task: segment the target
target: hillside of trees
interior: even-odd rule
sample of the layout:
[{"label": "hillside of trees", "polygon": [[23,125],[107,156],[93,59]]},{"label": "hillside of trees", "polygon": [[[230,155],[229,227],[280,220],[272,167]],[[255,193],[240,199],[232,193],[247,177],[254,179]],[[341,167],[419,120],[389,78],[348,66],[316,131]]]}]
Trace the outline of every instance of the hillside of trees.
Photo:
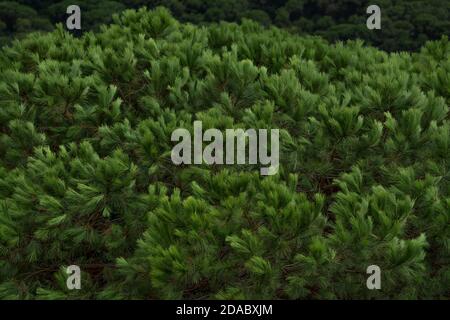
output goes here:
[{"label": "hillside of trees", "polygon": [[[274,25],[288,29],[294,33],[319,35],[330,41],[353,39],[359,38],[369,44],[388,51],[413,51],[418,49],[428,40],[437,40],[443,35],[449,35],[450,27],[450,0],[380,0],[375,3],[382,8],[382,30],[368,30],[366,26],[366,8],[373,2],[366,0],[218,0],[145,0],[101,1],[81,0],[75,2],[82,8],[82,22],[83,30],[97,30],[99,25],[110,22],[112,14],[120,12],[127,8],[137,8],[145,5],[150,8],[162,5],[170,9],[174,16],[180,21],[201,24],[221,21],[238,22],[245,18],[253,19],[264,25]],[[74,1],[19,0],[17,1],[0,1],[0,43],[9,43],[12,38],[20,37],[32,31],[49,31],[55,23],[64,22],[67,17],[66,8]]]},{"label": "hillside of trees", "polygon": [[[299,36],[278,28],[266,28],[247,19],[241,24],[223,22],[204,27],[178,22],[165,8],[127,10],[102,30],[75,37],[60,27],[50,33],[33,34],[0,51],[0,299],[407,299],[449,298],[450,273],[450,44],[447,37],[426,43],[417,53],[388,53],[356,41],[332,45],[319,37]],[[202,120],[204,128],[280,129],[280,166],[277,175],[262,177],[256,165],[175,165],[171,160],[171,132],[180,127],[191,131],[194,120]],[[82,269],[82,289],[70,291],[66,285],[66,266],[77,265]],[[382,273],[382,290],[368,290],[366,268],[371,265],[379,266]]]}]

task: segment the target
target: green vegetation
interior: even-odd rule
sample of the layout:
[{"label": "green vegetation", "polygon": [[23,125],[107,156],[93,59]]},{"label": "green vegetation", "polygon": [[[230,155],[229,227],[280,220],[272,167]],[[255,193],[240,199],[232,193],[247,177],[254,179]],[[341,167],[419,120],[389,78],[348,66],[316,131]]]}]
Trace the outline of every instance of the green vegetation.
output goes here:
[{"label": "green vegetation", "polygon": [[[448,105],[450,100],[450,44],[447,38],[428,43],[417,53],[389,54],[356,41],[331,45],[317,37],[300,37],[276,28],[265,29],[255,22],[213,24],[205,28],[177,22],[164,8],[152,12],[127,10],[110,26],[76,39],[61,28],[47,34],[33,34],[0,52],[0,297],[28,299],[119,299],[216,298],[225,299],[444,298],[450,295],[450,126]],[[191,129],[195,119],[203,121],[203,128],[280,128],[280,173],[264,178],[255,166],[175,166],[170,159],[172,131],[182,126]],[[74,264],[82,267],[82,290],[66,289],[65,266]],[[382,269],[382,290],[366,289],[366,267],[375,264]]]},{"label": "green vegetation", "polygon": [[[361,38],[367,43],[388,51],[411,51],[419,49],[427,40],[437,40],[443,35],[449,35],[450,25],[450,0],[380,0],[375,3],[382,9],[382,30],[368,30],[366,26],[367,13],[366,8],[373,3],[367,0],[259,0],[132,0],[100,1],[80,0],[75,2],[82,8],[83,30],[97,29],[99,25],[110,22],[111,15],[127,8],[137,8],[145,5],[150,8],[162,5],[170,9],[175,17],[181,21],[196,23],[206,23],[222,21],[239,22],[243,18],[249,18],[266,25],[272,24],[289,29],[294,33],[319,35],[331,41]],[[0,43],[5,43],[14,36],[19,37],[28,32],[42,30],[47,31],[52,24],[67,20],[66,8],[74,2],[69,0],[57,1],[39,0],[19,0],[17,1],[0,1]]]}]

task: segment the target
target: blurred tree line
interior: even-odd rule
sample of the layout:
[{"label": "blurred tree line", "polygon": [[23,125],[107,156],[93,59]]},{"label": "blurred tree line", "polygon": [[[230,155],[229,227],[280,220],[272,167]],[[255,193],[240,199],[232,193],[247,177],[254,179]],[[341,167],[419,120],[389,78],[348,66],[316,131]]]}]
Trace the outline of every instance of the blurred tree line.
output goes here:
[{"label": "blurred tree line", "polygon": [[[59,1],[37,0],[20,0],[16,1],[0,1],[0,44],[5,44],[15,37],[19,38],[32,31],[49,31],[56,22],[64,22],[67,17],[66,8],[72,4],[78,4],[82,10],[82,22],[83,30],[97,29],[99,25],[110,22],[111,15],[127,8],[166,6],[181,21],[199,24],[220,21],[239,21],[244,18],[252,19],[266,25],[276,25],[300,34],[315,34],[332,41],[361,38],[367,43],[388,51],[416,50],[427,40],[439,39],[444,34],[448,35],[450,28],[450,0],[379,0],[375,1],[357,0],[124,0],[120,1],[68,0]],[[381,7],[382,19],[382,30],[368,30],[366,26],[367,15],[366,8],[371,4],[376,4]]]}]

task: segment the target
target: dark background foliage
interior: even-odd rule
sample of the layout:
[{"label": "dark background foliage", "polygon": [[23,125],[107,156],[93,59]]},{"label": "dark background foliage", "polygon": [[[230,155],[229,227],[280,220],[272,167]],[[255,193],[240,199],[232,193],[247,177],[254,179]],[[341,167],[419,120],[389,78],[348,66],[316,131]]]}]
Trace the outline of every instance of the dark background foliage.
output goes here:
[{"label": "dark background foliage", "polygon": [[[397,51],[401,50],[412,51],[416,50],[428,40],[438,39],[445,34],[449,35],[450,25],[450,0],[379,0],[375,3],[380,6],[382,11],[382,29],[378,31],[366,29],[366,8],[373,2],[364,0],[216,0],[138,0],[104,1],[81,0],[76,2],[82,9],[82,24],[84,30],[90,30],[110,21],[112,14],[128,8],[165,6],[170,9],[175,17],[182,22],[205,23],[219,21],[239,21],[243,18],[249,18],[266,25],[274,24],[300,34],[314,34],[319,35],[331,41],[360,38],[370,44],[388,51]],[[20,37],[29,32],[39,30],[48,31],[56,22],[64,22],[66,18],[66,8],[75,2],[71,0],[57,1],[35,0],[20,0],[18,1],[0,1],[0,44],[5,44],[15,37]]]}]

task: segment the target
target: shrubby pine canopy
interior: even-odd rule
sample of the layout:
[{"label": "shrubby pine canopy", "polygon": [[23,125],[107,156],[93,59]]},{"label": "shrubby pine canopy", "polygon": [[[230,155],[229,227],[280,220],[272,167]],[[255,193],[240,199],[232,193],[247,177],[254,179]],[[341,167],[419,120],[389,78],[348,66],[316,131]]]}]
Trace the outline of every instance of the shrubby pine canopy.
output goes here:
[{"label": "shrubby pine canopy", "polygon": [[[447,38],[426,44],[418,54],[390,54],[353,42],[330,45],[319,38],[294,36],[275,28],[266,29],[248,20],[241,25],[226,23],[204,27],[178,23],[163,8],[150,12],[144,9],[122,13],[111,26],[76,39],[60,28],[49,34],[33,34],[0,52],[0,298],[138,299],[199,298],[205,299],[444,298],[450,295],[450,127],[448,106],[450,99],[450,44]],[[172,131],[180,127],[191,128],[194,120],[202,120],[204,128],[280,128],[280,173],[264,178],[256,166],[175,166],[170,159]],[[74,264],[82,268],[82,290],[67,290],[65,267]],[[366,267],[377,264],[382,270],[382,290],[366,289]]]}]

